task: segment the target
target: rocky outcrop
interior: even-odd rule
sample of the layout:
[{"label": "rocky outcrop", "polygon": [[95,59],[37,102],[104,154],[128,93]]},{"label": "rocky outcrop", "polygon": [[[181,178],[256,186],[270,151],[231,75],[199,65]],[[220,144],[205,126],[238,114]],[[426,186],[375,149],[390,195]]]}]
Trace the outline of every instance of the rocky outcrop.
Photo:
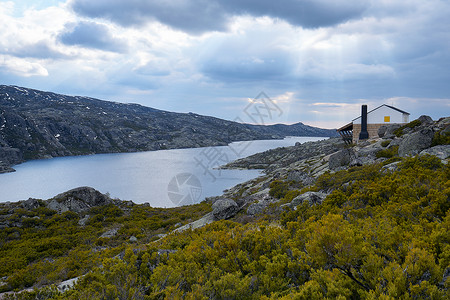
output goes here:
[{"label": "rocky outcrop", "polygon": [[421,151],[430,147],[432,143],[434,132],[432,128],[426,127],[416,132],[412,133],[405,137],[403,139],[399,146],[398,152],[399,156],[404,157],[410,155],[416,155]]},{"label": "rocky outcrop", "polygon": [[47,207],[60,213],[67,211],[72,211],[78,213],[88,210],[92,207],[97,206],[101,206],[113,203],[113,201],[107,196],[92,188],[88,187],[80,187],[66,192],[58,195],[52,199],[47,203]]},{"label": "rocky outcrop", "polygon": [[224,219],[228,219],[236,214],[239,210],[239,208],[236,202],[230,199],[224,198],[226,199],[220,199],[215,202],[212,206],[213,211],[212,212],[212,213],[216,219],[220,220]]}]

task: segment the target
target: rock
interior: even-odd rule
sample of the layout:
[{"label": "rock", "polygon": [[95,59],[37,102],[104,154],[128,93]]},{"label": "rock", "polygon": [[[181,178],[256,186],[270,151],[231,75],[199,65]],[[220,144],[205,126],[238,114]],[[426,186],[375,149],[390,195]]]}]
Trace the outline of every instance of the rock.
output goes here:
[{"label": "rock", "polygon": [[439,287],[440,285],[443,289],[446,285],[448,280],[449,280],[450,274],[450,267],[447,267],[444,272],[442,281],[439,283]]},{"label": "rock", "polygon": [[353,151],[350,149],[343,149],[331,155],[328,162],[329,163],[329,167],[332,171],[340,167],[349,165],[352,160],[352,156],[354,156]]},{"label": "rock", "polygon": [[71,289],[76,284],[80,277],[75,277],[77,278],[74,278],[64,281],[57,285],[57,288],[59,292],[63,293]]},{"label": "rock", "polygon": [[395,131],[401,127],[403,126],[399,124],[392,124],[390,125],[382,125],[387,127],[386,128],[386,129],[383,136],[381,137],[384,139],[391,139],[395,137],[394,131]]},{"label": "rock", "polygon": [[434,136],[433,130],[429,128],[424,128],[419,131],[413,133],[403,138],[403,139],[400,143],[398,151],[400,157],[404,157],[410,155],[416,155],[421,151],[425,149],[430,147]]},{"label": "rock", "polygon": [[438,145],[425,150],[421,151],[419,155],[422,156],[427,154],[436,156],[442,160],[447,159],[449,156],[450,158],[450,145]]},{"label": "rock", "polygon": [[313,177],[308,174],[307,172],[299,171],[293,171],[289,172],[287,177],[286,180],[289,181],[296,181],[301,182],[304,186],[311,185],[315,181]]},{"label": "rock", "polygon": [[113,229],[107,231],[103,233],[100,237],[101,238],[110,238],[116,236],[118,232],[118,229],[117,228],[113,228]]},{"label": "rock", "polygon": [[431,117],[430,117],[426,115],[421,115],[418,119],[421,123],[421,125],[429,125],[434,123],[434,122]]},{"label": "rock", "polygon": [[190,229],[192,230],[195,229],[202,227],[215,221],[216,219],[213,213],[208,213],[200,219],[180,227],[174,230],[174,232],[181,232]]},{"label": "rock", "polygon": [[379,137],[382,138],[384,137],[388,127],[387,125],[383,125],[378,129],[378,133],[377,131]]},{"label": "rock", "polygon": [[78,225],[83,226],[85,226],[89,219],[90,219],[90,215],[87,215],[85,216],[81,219],[78,221]]},{"label": "rock", "polygon": [[135,236],[131,236],[129,239],[130,242],[134,243],[138,241],[138,240]]},{"label": "rock", "polygon": [[392,172],[398,170],[398,165],[400,162],[398,161],[396,162],[394,162],[386,165],[382,167],[382,171],[390,171]]},{"label": "rock", "polygon": [[318,204],[321,204],[324,199],[325,199],[327,195],[323,193],[319,192],[307,192],[301,195],[300,195],[293,199],[289,205],[290,207],[295,209],[295,207],[307,200],[310,206]]},{"label": "rock", "polygon": [[107,196],[92,188],[88,187],[79,187],[81,188],[76,188],[58,195],[52,199],[47,203],[47,207],[54,210],[58,211],[60,213],[67,211],[72,211],[78,213],[88,210],[92,207],[106,205],[114,202]]},{"label": "rock", "polygon": [[8,166],[4,165],[1,162],[0,164],[0,174],[7,173],[15,172],[16,170]]},{"label": "rock", "polygon": [[37,199],[29,198],[28,200],[21,202],[21,206],[25,209],[30,210],[32,210],[37,208],[42,205],[40,203]]},{"label": "rock", "polygon": [[219,219],[219,220],[223,219],[227,219],[233,216],[238,212],[239,208],[236,202],[230,199],[224,198],[226,199],[221,199],[216,201],[212,206],[213,211],[212,212],[215,218]]},{"label": "rock", "polygon": [[247,209],[247,214],[250,215],[256,215],[262,213],[266,208],[269,204],[271,202],[265,201],[259,201],[261,202],[254,203],[250,205]]}]

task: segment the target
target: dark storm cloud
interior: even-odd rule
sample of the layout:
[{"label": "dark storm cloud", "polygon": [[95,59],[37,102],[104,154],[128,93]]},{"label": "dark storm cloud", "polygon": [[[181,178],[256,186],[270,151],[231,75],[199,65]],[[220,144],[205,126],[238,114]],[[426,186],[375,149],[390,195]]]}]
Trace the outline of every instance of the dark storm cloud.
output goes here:
[{"label": "dark storm cloud", "polygon": [[60,42],[66,45],[74,45],[114,52],[125,52],[127,47],[125,42],[122,41],[113,37],[106,26],[95,22],[81,22],[76,24],[71,24],[66,27],[66,31],[60,34],[59,37]]},{"label": "dark storm cloud", "polygon": [[157,0],[150,1],[146,0],[98,0],[94,1],[88,0],[72,0],[72,9],[81,15],[93,18],[105,18],[124,26],[141,25],[149,21],[156,20],[171,27],[192,33],[200,33],[210,31],[222,31],[226,29],[231,16],[249,15],[257,17],[262,16],[267,16],[284,20],[294,25],[310,28],[322,27],[335,25],[361,16],[368,6],[368,1],[362,0],[357,1],[341,0],[287,0],[283,1],[263,0]]},{"label": "dark storm cloud", "polygon": [[213,0],[195,0],[191,1],[177,0],[156,0],[152,1],[144,0],[98,0],[94,1],[88,0],[73,0],[72,7],[74,11],[84,16],[95,18],[104,18],[125,26],[141,25],[154,20],[158,21],[174,28],[193,33],[197,33],[206,31],[223,30],[226,28],[227,17],[220,4]]},{"label": "dark storm cloud", "polygon": [[282,19],[293,25],[301,26],[305,28],[314,28],[332,26],[347,21],[347,20],[360,17],[368,6],[368,1],[363,0],[359,1],[329,0],[286,0],[282,1],[264,0],[228,0],[221,2],[227,11],[237,15],[246,14],[254,16],[267,16]]}]

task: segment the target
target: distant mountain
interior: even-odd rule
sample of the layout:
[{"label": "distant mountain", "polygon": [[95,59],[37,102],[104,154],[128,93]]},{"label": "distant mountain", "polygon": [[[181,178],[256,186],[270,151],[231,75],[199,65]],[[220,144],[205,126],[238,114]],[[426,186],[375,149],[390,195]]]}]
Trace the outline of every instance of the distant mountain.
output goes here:
[{"label": "distant mountain", "polygon": [[225,145],[234,141],[262,139],[276,139],[288,136],[336,136],[335,130],[320,129],[299,123],[292,125],[272,125],[268,126],[244,124],[191,113],[177,113],[164,111],[135,104],[126,104],[95,99],[87,97],[69,96],[19,87],[0,85],[0,171],[11,171],[10,166],[27,160],[52,157],[101,153],[126,152]]}]

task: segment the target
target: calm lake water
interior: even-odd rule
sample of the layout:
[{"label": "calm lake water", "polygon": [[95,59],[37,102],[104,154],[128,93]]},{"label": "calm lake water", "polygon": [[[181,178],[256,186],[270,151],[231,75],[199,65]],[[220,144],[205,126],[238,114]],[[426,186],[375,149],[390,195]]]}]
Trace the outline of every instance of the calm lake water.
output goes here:
[{"label": "calm lake water", "polygon": [[134,153],[106,154],[100,154],[85,156],[65,157],[31,161],[15,166],[17,172],[0,175],[0,202],[25,200],[29,198],[48,199],[60,193],[76,187],[85,186],[93,187],[103,193],[109,193],[111,197],[142,203],[148,202],[152,207],[171,207],[199,202],[206,197],[221,195],[223,190],[261,175],[259,170],[220,170],[216,168],[233,160],[278,147],[291,146],[298,142],[317,141],[325,138],[303,137],[289,137],[282,140],[264,140],[232,143],[228,146],[154,151]]}]

